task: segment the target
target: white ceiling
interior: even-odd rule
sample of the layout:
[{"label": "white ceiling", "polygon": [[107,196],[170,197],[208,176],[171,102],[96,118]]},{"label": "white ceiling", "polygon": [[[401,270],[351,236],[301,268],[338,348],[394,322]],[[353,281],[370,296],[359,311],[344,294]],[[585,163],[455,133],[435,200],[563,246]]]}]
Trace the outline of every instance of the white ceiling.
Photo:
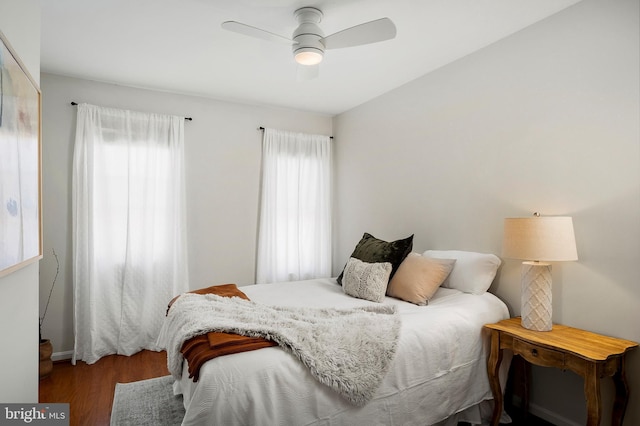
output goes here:
[{"label": "white ceiling", "polygon": [[[41,70],[45,72],[125,85],[247,103],[279,106],[334,115],[345,111],[512,34],[581,0],[38,0],[42,10],[42,45]],[[326,51],[317,80],[299,81],[290,46],[255,39],[220,29],[220,23],[229,20],[238,21],[289,37],[297,25],[292,12],[302,6],[315,6],[325,13],[320,26],[327,35],[348,27],[387,16],[397,25],[396,39],[370,45]]]}]

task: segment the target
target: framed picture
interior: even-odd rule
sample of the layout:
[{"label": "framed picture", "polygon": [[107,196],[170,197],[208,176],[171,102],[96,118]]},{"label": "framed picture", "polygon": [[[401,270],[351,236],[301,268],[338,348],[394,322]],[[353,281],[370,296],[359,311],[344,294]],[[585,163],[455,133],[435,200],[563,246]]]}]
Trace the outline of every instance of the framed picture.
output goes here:
[{"label": "framed picture", "polygon": [[41,180],[41,164],[40,151],[41,96],[39,88],[10,45],[4,35],[0,31],[0,199],[0,276],[6,275],[42,257]]}]

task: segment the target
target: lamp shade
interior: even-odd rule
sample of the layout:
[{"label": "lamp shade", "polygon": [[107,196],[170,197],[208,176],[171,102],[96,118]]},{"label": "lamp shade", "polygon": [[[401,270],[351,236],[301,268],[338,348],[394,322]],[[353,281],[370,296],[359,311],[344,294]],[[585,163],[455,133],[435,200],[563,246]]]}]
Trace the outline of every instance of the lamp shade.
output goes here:
[{"label": "lamp shade", "polygon": [[535,216],[526,218],[506,218],[504,222],[503,256],[509,258],[537,261],[574,261],[578,259],[572,219],[571,217],[543,217]]}]

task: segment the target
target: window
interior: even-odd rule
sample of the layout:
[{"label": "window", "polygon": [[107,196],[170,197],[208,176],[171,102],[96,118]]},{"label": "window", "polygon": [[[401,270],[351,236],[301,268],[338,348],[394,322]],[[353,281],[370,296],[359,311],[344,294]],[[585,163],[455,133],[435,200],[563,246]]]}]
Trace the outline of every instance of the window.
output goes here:
[{"label": "window", "polygon": [[166,310],[166,304],[175,295],[188,290],[183,165],[184,118],[141,113],[81,104],[78,108],[78,119],[74,152],[73,197],[73,267],[75,322],[75,345],[73,361],[80,358],[90,364],[107,354],[131,355],[142,349],[157,350],[156,342]]},{"label": "window", "polygon": [[263,283],[299,280],[331,276],[331,142],[329,137],[288,132],[265,128],[263,142],[262,186],[258,246],[257,271],[256,282]]}]

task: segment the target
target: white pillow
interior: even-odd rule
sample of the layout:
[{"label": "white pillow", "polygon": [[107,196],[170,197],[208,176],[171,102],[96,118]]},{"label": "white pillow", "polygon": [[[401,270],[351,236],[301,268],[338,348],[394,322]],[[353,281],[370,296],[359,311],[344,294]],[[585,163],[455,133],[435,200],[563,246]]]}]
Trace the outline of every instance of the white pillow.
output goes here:
[{"label": "white pillow", "polygon": [[466,293],[481,294],[487,291],[491,285],[501,261],[497,256],[490,254],[464,251],[448,250],[444,251],[434,250],[427,250],[422,255],[426,257],[444,259],[456,259],[453,269],[441,286],[456,289]]},{"label": "white pillow", "polygon": [[348,261],[345,267],[342,282],[343,289],[345,293],[351,296],[375,302],[381,302],[384,300],[388,283],[392,268],[391,262],[371,263],[364,262],[352,256]]}]

